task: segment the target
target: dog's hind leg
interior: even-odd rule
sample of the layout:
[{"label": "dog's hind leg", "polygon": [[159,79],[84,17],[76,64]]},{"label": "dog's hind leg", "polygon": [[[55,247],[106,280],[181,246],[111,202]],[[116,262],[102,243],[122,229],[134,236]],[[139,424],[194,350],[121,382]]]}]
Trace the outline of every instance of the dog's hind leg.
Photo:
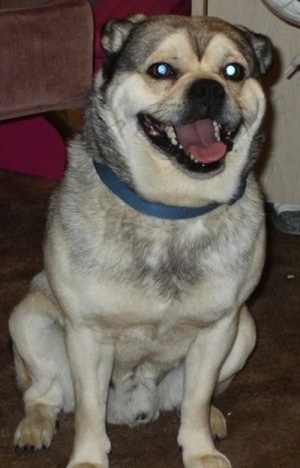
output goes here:
[{"label": "dog's hind leg", "polygon": [[68,361],[66,354],[63,329],[57,322],[54,317],[57,312],[54,306],[42,290],[34,288],[15,308],[10,319],[9,326],[14,348],[16,375],[18,382],[24,393],[25,416],[18,426],[14,438],[15,447],[19,450],[37,450],[49,446],[56,429],[57,414],[62,409],[71,410],[73,405],[73,392]]}]

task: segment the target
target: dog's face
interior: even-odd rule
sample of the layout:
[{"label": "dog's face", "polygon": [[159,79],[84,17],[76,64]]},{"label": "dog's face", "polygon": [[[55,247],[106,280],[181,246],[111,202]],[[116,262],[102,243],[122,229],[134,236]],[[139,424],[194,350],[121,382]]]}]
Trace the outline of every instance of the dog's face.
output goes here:
[{"label": "dog's face", "polygon": [[[197,203],[199,197],[205,199],[214,198],[210,191],[213,186],[215,199],[222,201],[232,194],[243,172],[252,165],[254,142],[265,111],[265,99],[259,82],[260,76],[268,70],[272,61],[270,43],[266,37],[254,34],[245,29],[232,26],[220,20],[212,18],[161,17],[149,18],[138,15],[125,21],[111,21],[104,27],[102,43],[108,58],[103,70],[95,83],[95,92],[105,112],[112,139],[116,142],[121,164],[130,176],[132,185],[153,200],[171,202],[177,197],[176,204]],[[116,167],[118,163],[112,159],[106,162]]]}]

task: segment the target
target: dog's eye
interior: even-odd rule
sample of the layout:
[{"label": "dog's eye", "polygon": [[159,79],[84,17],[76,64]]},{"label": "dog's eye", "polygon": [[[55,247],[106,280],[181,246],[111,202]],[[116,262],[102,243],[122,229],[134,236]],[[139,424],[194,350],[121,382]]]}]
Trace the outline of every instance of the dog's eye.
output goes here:
[{"label": "dog's eye", "polygon": [[241,81],[244,79],[245,75],[245,70],[243,66],[237,63],[231,63],[227,64],[223,71],[224,77],[229,80],[236,81]]},{"label": "dog's eye", "polygon": [[160,63],[155,63],[150,66],[148,70],[148,74],[153,78],[158,79],[167,79],[174,78],[175,76],[175,71],[172,66],[167,63],[163,62],[158,62]]}]

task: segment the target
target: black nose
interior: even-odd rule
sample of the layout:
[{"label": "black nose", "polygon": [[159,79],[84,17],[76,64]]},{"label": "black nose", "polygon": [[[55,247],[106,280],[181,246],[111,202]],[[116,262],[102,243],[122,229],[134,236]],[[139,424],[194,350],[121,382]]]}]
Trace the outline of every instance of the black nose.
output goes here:
[{"label": "black nose", "polygon": [[211,79],[199,79],[192,84],[189,91],[189,96],[190,102],[202,112],[207,114],[208,117],[210,114],[218,111],[224,100],[225,96],[225,91],[222,85],[218,81]]}]

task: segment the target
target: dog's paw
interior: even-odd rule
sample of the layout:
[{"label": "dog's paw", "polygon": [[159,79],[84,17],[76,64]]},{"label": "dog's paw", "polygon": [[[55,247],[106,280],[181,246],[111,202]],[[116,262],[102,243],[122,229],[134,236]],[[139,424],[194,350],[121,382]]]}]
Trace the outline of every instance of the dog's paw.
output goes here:
[{"label": "dog's paw", "polygon": [[200,456],[196,456],[192,457],[185,462],[184,467],[187,468],[231,468],[231,464],[227,458],[223,455],[221,453],[217,452],[216,454],[209,454]]},{"label": "dog's paw", "polygon": [[213,406],[211,406],[210,415],[210,425],[212,436],[214,440],[220,440],[224,439],[227,435],[227,429],[226,422],[225,418],[219,409]]},{"label": "dog's paw", "polygon": [[14,443],[16,451],[36,451],[50,446],[53,436],[56,432],[58,425],[55,420],[40,413],[32,413],[24,418],[19,424],[16,430],[14,438]]},{"label": "dog's paw", "polygon": [[[105,433],[102,433],[102,435],[99,434],[94,440],[96,445],[93,444],[92,439],[88,439],[83,441],[83,442],[77,439],[77,443],[75,444],[73,453],[66,468],[109,468],[109,460],[108,455],[111,451],[111,443],[109,439]],[[87,450],[86,442],[88,442],[88,448]]]}]

